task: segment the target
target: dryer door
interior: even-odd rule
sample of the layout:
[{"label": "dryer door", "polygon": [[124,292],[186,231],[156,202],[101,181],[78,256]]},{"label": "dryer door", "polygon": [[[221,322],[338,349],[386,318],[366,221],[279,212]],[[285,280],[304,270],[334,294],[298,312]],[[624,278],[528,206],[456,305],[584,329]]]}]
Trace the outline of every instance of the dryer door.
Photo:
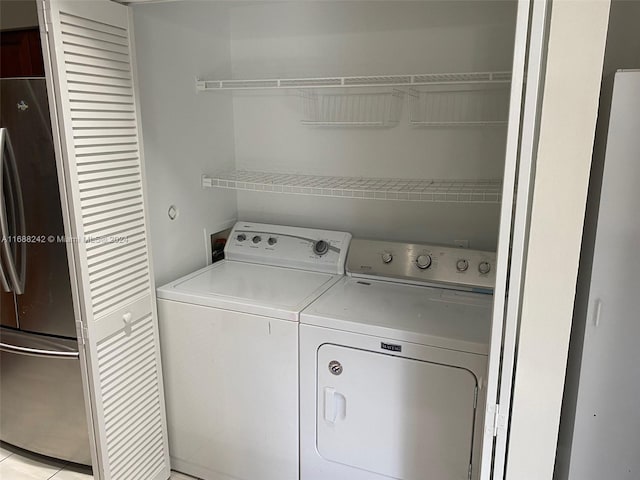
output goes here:
[{"label": "dryer door", "polygon": [[465,369],[340,346],[325,344],[318,349],[317,396],[317,447],[320,455],[327,460],[398,479],[434,478],[443,480],[468,478],[470,469],[475,416],[477,379],[471,372]]}]

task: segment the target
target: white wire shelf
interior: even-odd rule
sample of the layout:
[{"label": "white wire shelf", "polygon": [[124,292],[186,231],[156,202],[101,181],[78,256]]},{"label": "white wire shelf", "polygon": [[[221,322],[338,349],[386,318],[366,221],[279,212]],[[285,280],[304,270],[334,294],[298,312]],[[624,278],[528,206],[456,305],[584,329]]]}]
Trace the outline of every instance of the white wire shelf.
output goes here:
[{"label": "white wire shelf", "polygon": [[500,204],[502,185],[500,180],[491,179],[485,180],[438,180],[434,179],[416,180],[389,178],[339,177],[333,176],[302,175],[238,170],[210,176],[202,175],[202,186],[206,188],[219,188],[237,190],[359,199],[452,203],[471,203]]},{"label": "white wire shelf", "polygon": [[198,91],[245,90],[268,89],[286,89],[343,87],[408,87],[445,84],[449,85],[458,84],[499,83],[509,83],[511,79],[511,72],[482,72],[394,75],[337,77],[302,78],[290,79],[283,78],[267,79],[238,79],[216,80],[196,79],[196,87]]},{"label": "white wire shelf", "polygon": [[398,124],[402,108],[403,92],[396,89],[383,92],[357,93],[320,93],[314,90],[301,90],[303,117],[301,124],[311,126],[334,127],[392,127]]}]

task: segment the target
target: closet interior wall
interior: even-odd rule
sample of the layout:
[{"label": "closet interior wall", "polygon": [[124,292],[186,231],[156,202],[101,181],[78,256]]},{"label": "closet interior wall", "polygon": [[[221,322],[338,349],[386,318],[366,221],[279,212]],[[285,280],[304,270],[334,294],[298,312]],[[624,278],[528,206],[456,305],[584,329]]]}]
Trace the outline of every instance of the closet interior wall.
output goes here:
[{"label": "closet interior wall", "polygon": [[[231,73],[229,24],[227,6],[214,2],[180,2],[133,6],[135,40],[148,193],[148,208],[156,285],[161,285],[182,275],[206,265],[211,250],[206,243],[210,234],[231,226],[236,216],[236,197],[234,192],[201,188],[201,175],[212,170],[234,168],[233,99],[228,95],[197,95],[195,87],[195,76],[228,77]],[[169,218],[168,210],[173,204],[179,212],[174,221]]]},{"label": "closet interior wall", "polygon": [[[442,203],[349,199],[200,188],[200,176],[232,169],[295,174],[359,177],[462,180],[498,179],[502,178],[507,125],[479,126],[413,127],[409,121],[409,89],[404,89],[399,123],[389,128],[321,127],[301,124],[303,95],[297,90],[247,90],[228,92],[196,92],[195,79],[248,79],[507,71],[511,70],[516,1],[332,2],[183,2],[134,5],[137,56],[141,91],[141,103],[149,187],[152,242],[159,284],[204,264],[204,230],[210,231],[236,217],[244,220],[351,231],[357,237],[450,244],[467,239],[470,248],[496,250],[500,203]],[[172,222],[166,212],[172,203],[179,207],[180,216]],[[390,89],[379,88],[349,89],[350,93],[379,92]],[[317,93],[333,93],[347,89],[318,89]]]}]

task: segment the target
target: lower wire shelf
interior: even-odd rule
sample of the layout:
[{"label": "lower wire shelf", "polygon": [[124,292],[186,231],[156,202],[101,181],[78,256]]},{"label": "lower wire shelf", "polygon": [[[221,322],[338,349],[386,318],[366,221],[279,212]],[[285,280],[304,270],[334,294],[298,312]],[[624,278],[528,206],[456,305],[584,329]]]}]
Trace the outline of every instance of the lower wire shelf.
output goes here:
[{"label": "lower wire shelf", "polygon": [[409,179],[385,178],[347,177],[290,174],[254,171],[237,170],[211,175],[202,175],[202,186],[206,188],[217,188],[237,190],[357,199],[426,202],[499,204],[501,200],[502,182],[496,179],[478,180]]}]

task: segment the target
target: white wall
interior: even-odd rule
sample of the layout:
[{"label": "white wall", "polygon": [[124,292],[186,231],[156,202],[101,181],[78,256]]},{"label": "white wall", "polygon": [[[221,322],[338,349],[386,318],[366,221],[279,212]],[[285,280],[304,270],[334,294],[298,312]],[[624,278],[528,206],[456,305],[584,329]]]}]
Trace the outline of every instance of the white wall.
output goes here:
[{"label": "white wall", "polygon": [[[231,167],[234,161],[233,128],[233,111],[229,95],[196,94],[195,77],[228,77],[230,73],[230,42],[228,15],[225,4],[183,1],[133,6],[137,61],[141,96],[141,111],[149,200],[149,216],[156,282],[160,285],[206,264],[205,230],[212,234],[236,217],[236,201],[234,192],[201,189],[201,175],[223,167]],[[170,204],[179,208],[179,217],[172,222],[167,214]]]},{"label": "white wall", "polygon": [[577,288],[572,327],[567,372],[562,408],[558,447],[554,477],[558,480],[567,479],[569,464],[569,457],[573,434],[582,350],[582,343],[584,339],[594,246],[607,136],[613,86],[613,76],[617,69],[640,69],[640,35],[638,35],[638,22],[640,22],[640,3],[635,0],[612,0],[605,54],[597,124],[590,178]]},{"label": "white wall", "polygon": [[[510,70],[515,16],[515,2],[299,2],[271,4],[245,4],[231,9],[231,54],[234,78],[256,78],[456,72]],[[236,164],[239,169],[325,175],[407,178],[482,179],[501,178],[503,170],[506,127],[412,128],[408,122],[408,105],[405,98],[402,118],[398,126],[391,128],[323,128],[302,125],[302,98],[294,91],[287,93],[235,93],[233,98]],[[297,197],[238,192],[238,216],[248,220],[288,223],[350,231],[356,236],[446,243],[465,238],[473,248],[496,249],[499,205],[455,205]]]},{"label": "white wall", "polygon": [[556,0],[552,6],[550,31],[532,209],[529,241],[519,334],[507,464],[507,480],[543,480],[552,478],[572,314],[590,164],[597,109],[609,7],[609,0]]},{"label": "white wall", "polygon": [[[200,189],[200,174],[236,168],[311,174],[408,178],[478,179],[502,178],[506,127],[413,128],[408,125],[406,106],[399,126],[388,129],[315,128],[301,125],[301,98],[295,93],[195,92],[195,78],[243,78],[483,71],[510,70],[515,22],[515,2],[456,1],[434,2],[217,2],[185,1],[133,5],[141,92],[141,105],[150,205],[150,219],[156,279],[158,285],[205,264],[204,230],[211,232],[233,217],[256,221],[294,224],[351,231],[358,236],[451,244],[456,240],[468,240],[471,248],[494,250],[497,238],[500,205],[438,204],[350,200]],[[171,204],[178,206],[181,215],[174,222],[168,219],[167,210]]]}]

